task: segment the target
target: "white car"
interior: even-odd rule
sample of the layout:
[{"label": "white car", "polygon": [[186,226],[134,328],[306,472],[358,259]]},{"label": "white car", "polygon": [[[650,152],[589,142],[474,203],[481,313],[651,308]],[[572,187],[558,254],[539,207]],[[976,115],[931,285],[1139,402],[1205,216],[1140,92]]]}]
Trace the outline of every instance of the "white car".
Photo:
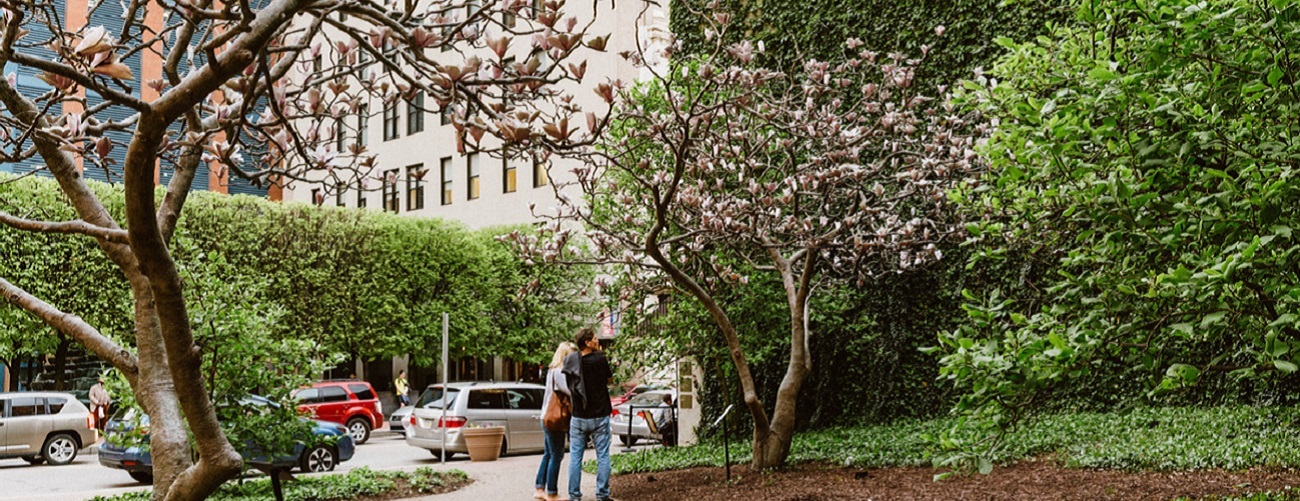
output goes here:
[{"label": "white car", "polygon": [[673,412],[672,408],[664,405],[664,395],[671,395],[674,404],[677,400],[676,390],[655,390],[645,392],[634,397],[626,402],[615,407],[611,419],[611,430],[612,434],[619,436],[621,442],[628,446],[634,445],[641,439],[659,440],[652,432],[642,416],[642,411],[647,411],[659,423],[672,421],[672,415],[665,419],[664,413]]},{"label": "white car", "polygon": [[[435,455],[440,454],[446,437],[446,450],[449,454],[469,452],[460,431],[468,425],[483,426],[498,426],[507,428],[501,453],[539,452],[544,450],[544,434],[541,421],[544,386],[527,383],[460,382],[448,384],[445,393],[442,384],[429,385],[415,403],[405,425],[405,440],[409,445],[430,450]],[[444,403],[447,409],[444,415]]]}]

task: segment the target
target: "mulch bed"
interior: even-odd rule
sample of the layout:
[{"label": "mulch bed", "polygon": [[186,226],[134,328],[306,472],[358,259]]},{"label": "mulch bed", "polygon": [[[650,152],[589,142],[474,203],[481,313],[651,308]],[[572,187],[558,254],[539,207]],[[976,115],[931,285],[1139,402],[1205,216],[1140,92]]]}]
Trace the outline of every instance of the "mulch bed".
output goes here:
[{"label": "mulch bed", "polygon": [[1234,472],[1211,470],[1184,472],[1129,472],[1058,467],[1053,460],[1023,462],[996,468],[990,475],[954,476],[938,482],[932,481],[936,470],[928,468],[849,469],[821,464],[800,465],[776,472],[756,472],[745,466],[732,466],[732,486],[726,487],[723,468],[696,468],[676,471],[618,476],[611,481],[615,498],[629,500],[674,500],[800,501],[863,500],[1171,500],[1181,497],[1198,498],[1209,496],[1242,495],[1283,489],[1288,486],[1300,486],[1300,472],[1257,470]]},{"label": "mulch bed", "polygon": [[453,492],[473,483],[473,479],[466,479],[458,481],[447,479],[447,483],[432,488],[423,492],[416,491],[406,479],[399,478],[394,480],[395,488],[381,495],[348,498],[349,501],[385,501],[417,498]]}]

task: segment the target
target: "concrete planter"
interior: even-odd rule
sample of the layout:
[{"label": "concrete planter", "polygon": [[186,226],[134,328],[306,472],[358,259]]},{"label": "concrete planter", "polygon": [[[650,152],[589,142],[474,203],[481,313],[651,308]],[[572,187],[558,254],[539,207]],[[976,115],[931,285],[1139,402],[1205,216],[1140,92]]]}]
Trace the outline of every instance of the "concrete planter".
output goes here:
[{"label": "concrete planter", "polygon": [[505,427],[485,427],[483,428],[465,428],[461,430],[461,434],[466,444],[471,460],[476,462],[497,460],[501,452],[504,438]]}]

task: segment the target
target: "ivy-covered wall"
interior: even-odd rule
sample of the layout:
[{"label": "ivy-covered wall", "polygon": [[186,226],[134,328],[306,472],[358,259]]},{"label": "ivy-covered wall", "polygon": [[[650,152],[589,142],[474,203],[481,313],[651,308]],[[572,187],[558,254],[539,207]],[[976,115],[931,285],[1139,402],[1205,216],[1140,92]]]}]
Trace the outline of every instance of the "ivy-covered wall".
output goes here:
[{"label": "ivy-covered wall", "polygon": [[[851,37],[863,40],[863,48],[880,52],[900,51],[919,57],[921,44],[930,44],[932,49],[922,70],[932,75],[922,74],[918,81],[931,82],[937,75],[940,81],[953,82],[970,76],[976,67],[989,66],[1003,48],[993,41],[999,37],[1028,41],[1047,32],[1047,23],[1069,19],[1071,11],[1064,0],[860,0],[849,2],[838,0],[721,0],[721,7],[733,13],[741,22],[734,35],[765,43],[769,67],[785,70],[798,70],[801,58],[823,58],[844,49],[844,42]],[[698,12],[706,12],[710,0],[674,0],[671,10],[671,30],[682,42],[687,53],[697,51],[706,46]],[[935,35],[934,28],[941,25],[946,28],[942,38]]]}]

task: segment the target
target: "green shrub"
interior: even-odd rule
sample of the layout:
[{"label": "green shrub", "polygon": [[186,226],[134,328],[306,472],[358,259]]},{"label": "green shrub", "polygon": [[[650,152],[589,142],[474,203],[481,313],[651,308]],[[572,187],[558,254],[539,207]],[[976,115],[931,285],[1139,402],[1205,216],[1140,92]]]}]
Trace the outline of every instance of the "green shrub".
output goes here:
[{"label": "green shrub", "polygon": [[[366,496],[378,496],[394,492],[400,480],[404,480],[412,491],[421,493],[432,492],[435,488],[464,482],[468,480],[467,474],[460,470],[438,471],[425,467],[412,472],[396,471],[376,471],[362,466],[343,474],[301,477],[295,481],[282,483],[285,501],[329,501],[353,499]],[[268,501],[274,499],[271,481],[265,477],[228,483],[208,499],[215,501]],[[92,501],[149,501],[151,491],[144,490],[107,497],[98,496]]]}]

